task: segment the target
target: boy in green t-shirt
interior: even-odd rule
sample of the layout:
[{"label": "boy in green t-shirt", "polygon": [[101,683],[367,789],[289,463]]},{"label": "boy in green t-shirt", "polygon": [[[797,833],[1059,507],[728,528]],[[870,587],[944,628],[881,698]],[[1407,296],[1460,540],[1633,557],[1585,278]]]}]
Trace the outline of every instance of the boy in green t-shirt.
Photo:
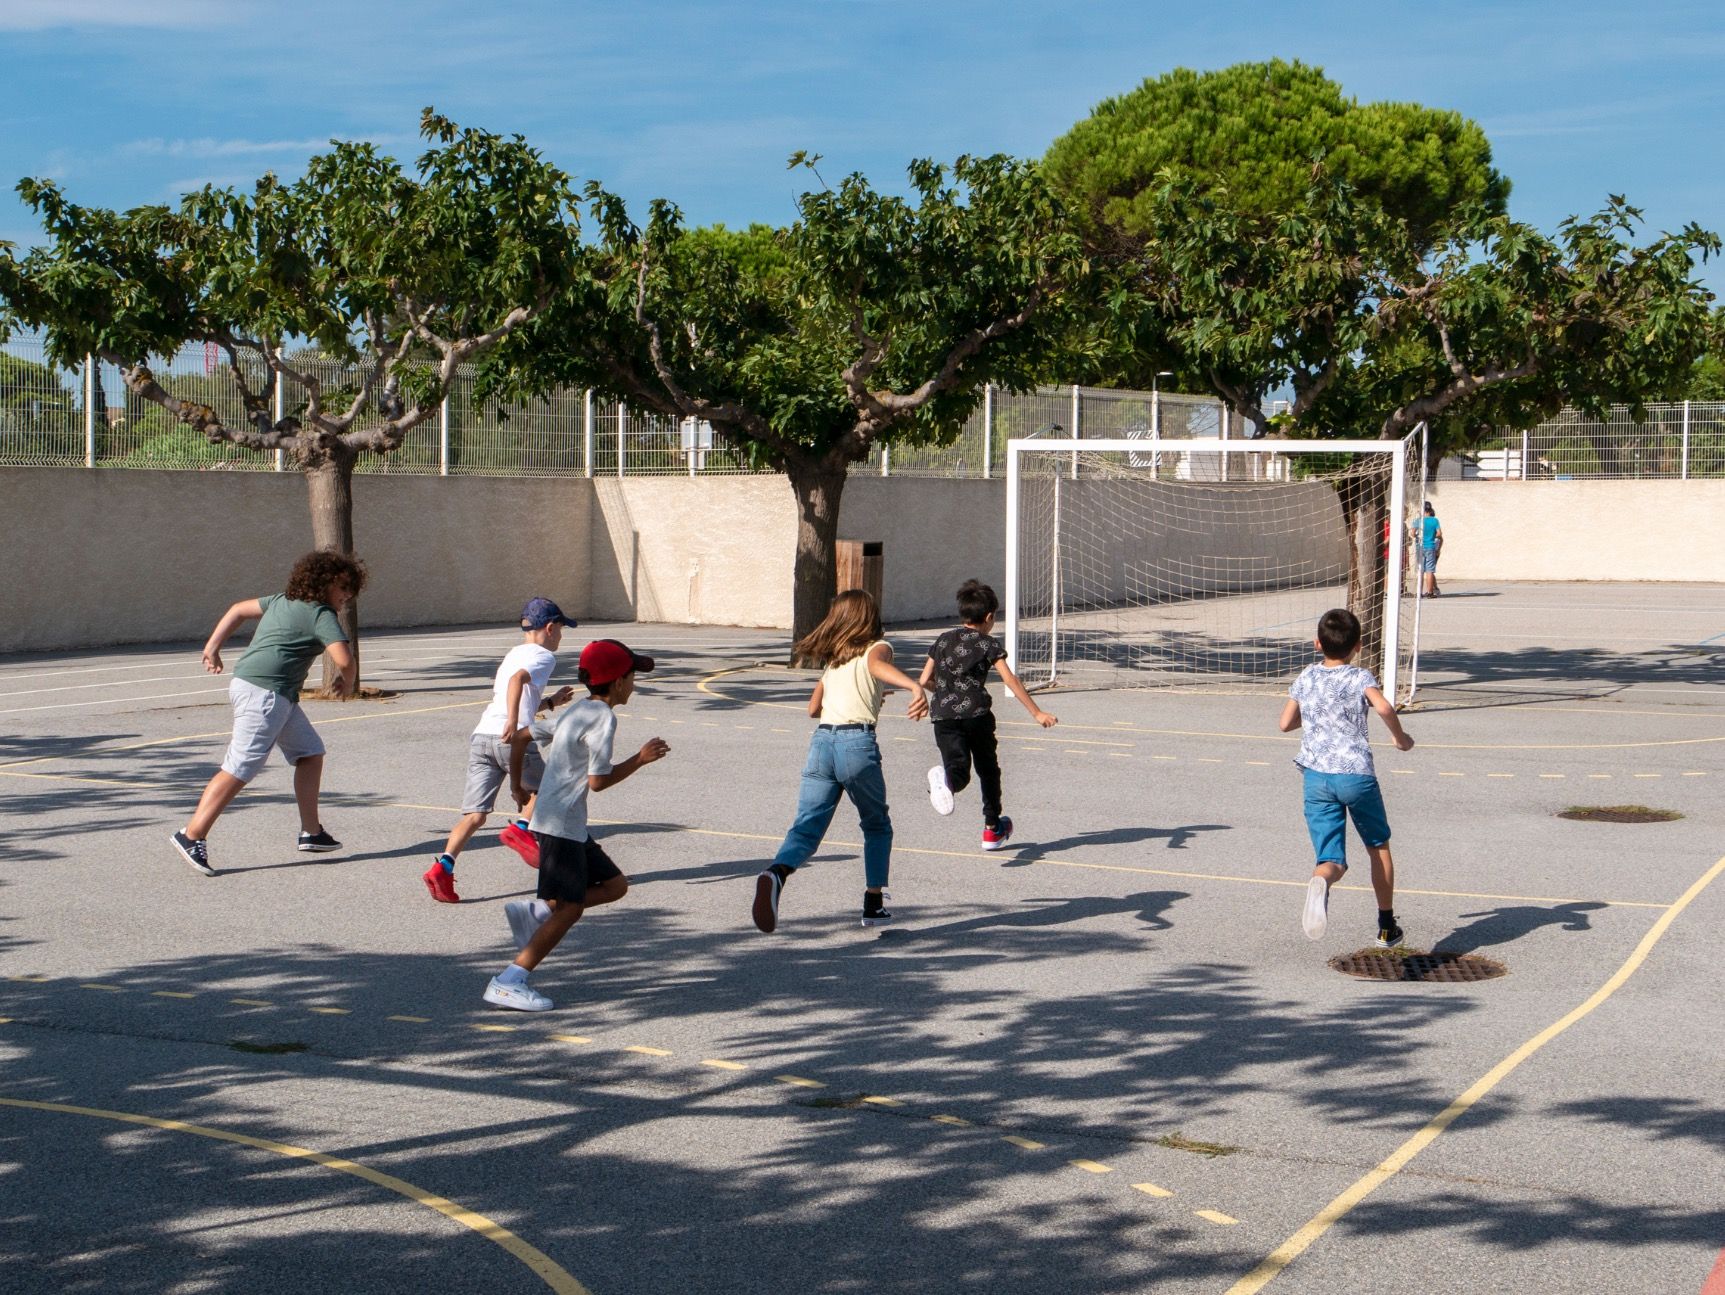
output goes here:
[{"label": "boy in green t-shirt", "polygon": [[176,850],[194,870],[213,877],[205,838],[223,811],[262,768],[272,748],[278,747],[294,769],[294,789],[301,822],[297,849],[308,852],[329,852],[341,846],[321,825],[317,808],[325,747],[299,705],[300,690],[312,663],[327,649],[339,672],[337,692],[350,693],[357,679],[357,665],[337,616],[362,589],[367,573],[358,558],[318,550],[301,557],[292,570],[285,593],[235,603],[224,613],[202,651],[205,670],[222,674],[221,646],[244,620],[259,620],[248,648],[235,667],[229,691],[234,717],[233,736],[222,766],[206,786],[194,815],[171,837]]}]

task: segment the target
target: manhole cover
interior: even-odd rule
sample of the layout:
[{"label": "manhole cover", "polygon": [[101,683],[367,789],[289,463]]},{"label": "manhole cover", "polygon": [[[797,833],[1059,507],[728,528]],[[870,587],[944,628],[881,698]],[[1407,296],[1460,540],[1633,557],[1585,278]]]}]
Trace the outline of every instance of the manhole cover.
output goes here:
[{"label": "manhole cover", "polygon": [[1500,962],[1475,955],[1439,952],[1401,954],[1394,951],[1364,949],[1351,954],[1334,957],[1328,962],[1332,968],[1355,977],[1375,980],[1456,983],[1472,982],[1500,977],[1507,974],[1507,967]]},{"label": "manhole cover", "polygon": [[1646,823],[1675,821],[1684,817],[1680,812],[1635,805],[1613,806],[1573,806],[1559,812],[1557,816],[1564,819],[1592,822],[1625,823]]}]

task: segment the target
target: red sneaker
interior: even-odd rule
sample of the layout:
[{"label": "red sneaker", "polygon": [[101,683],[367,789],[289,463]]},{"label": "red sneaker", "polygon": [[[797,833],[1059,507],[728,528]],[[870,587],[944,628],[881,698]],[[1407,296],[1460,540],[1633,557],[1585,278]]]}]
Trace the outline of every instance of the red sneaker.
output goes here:
[{"label": "red sneaker", "polygon": [[440,862],[434,861],[433,865],[422,876],[432,898],[438,902],[454,904],[461,901],[454,888],[452,871],[446,871]]},{"label": "red sneaker", "polygon": [[500,833],[501,842],[516,852],[529,867],[536,869],[540,867],[539,849],[538,844],[532,833],[522,829],[511,821]]},{"label": "red sneaker", "polygon": [[992,851],[1001,849],[1012,835],[1013,829],[1012,821],[1009,817],[1002,815],[994,827],[985,826],[982,835],[982,849]]}]

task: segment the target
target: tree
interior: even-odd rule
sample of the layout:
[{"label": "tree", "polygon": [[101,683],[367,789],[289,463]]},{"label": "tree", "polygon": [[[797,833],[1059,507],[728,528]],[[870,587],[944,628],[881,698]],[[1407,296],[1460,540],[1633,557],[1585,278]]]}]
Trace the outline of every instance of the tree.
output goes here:
[{"label": "tree", "polygon": [[[420,129],[430,145],[411,174],[366,143],[335,143],[292,185],[265,174],[250,195],[210,187],[188,196],[177,208],[144,207],[123,213],[75,205],[51,182],[24,180],[18,191],[44,222],[48,244],[21,257],[0,255],[0,298],[20,322],[45,330],[51,360],[72,366],[87,353],[118,366],[128,389],[211,441],[259,451],[285,450],[308,480],[314,547],[353,552],[352,473],[361,453],[388,454],[438,409],[458,370],[543,313],[565,288],[579,260],[578,197],[568,176],[546,162],[520,138],[463,128],[427,108]],[[150,359],[198,342],[218,347],[239,397],[241,417],[227,416],[151,367]],[[283,380],[304,396],[277,420],[274,394]],[[333,362],[336,371],[304,363],[294,341]],[[350,607],[343,622],[357,654],[357,608]]]},{"label": "tree", "polygon": [[922,160],[908,168],[915,201],[879,194],[859,174],[799,199],[799,219],[787,229],[685,229],[671,204],[654,202],[644,229],[631,222],[620,200],[596,188],[589,190],[600,241],[588,251],[583,279],[547,317],[501,347],[494,370],[513,386],[542,392],[562,382],[586,385],[664,415],[705,420],[752,461],[787,475],[799,509],[792,612],[796,639],[819,622],[834,595],[837,522],[847,469],[879,444],[945,443],[955,437],[989,381],[1014,390],[1031,388],[1067,354],[1095,298],[1097,284],[1064,211],[1034,165],[999,157],[960,157],[950,169]]}]

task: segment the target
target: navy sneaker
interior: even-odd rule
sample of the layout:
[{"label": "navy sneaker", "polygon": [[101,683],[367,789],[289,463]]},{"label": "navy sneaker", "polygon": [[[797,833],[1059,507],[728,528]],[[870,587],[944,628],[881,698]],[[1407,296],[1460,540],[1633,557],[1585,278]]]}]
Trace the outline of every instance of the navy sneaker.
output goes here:
[{"label": "navy sneaker", "polygon": [[184,860],[196,871],[206,876],[217,875],[215,869],[209,864],[206,841],[190,839],[183,831],[176,831],[171,838],[173,845]]},{"label": "navy sneaker", "polygon": [[330,852],[341,848],[341,843],[325,831],[320,825],[316,833],[301,831],[298,836],[297,848],[303,852]]}]

